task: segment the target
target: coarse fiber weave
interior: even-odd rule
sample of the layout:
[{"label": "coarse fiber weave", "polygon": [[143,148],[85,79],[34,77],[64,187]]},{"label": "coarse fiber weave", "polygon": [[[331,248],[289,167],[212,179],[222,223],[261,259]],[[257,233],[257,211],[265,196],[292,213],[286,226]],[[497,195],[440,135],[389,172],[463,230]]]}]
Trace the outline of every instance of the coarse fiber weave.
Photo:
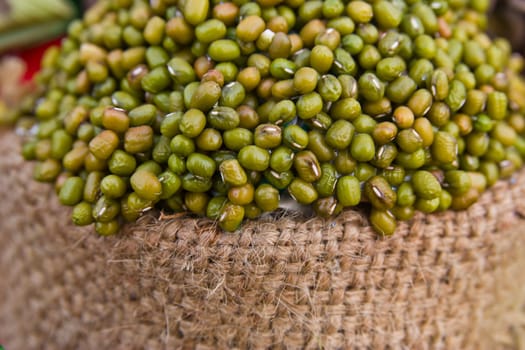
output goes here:
[{"label": "coarse fiber weave", "polygon": [[19,154],[19,139],[12,133],[0,131],[0,276],[0,342],[8,349],[303,349],[471,349],[518,349],[524,347],[525,329],[525,170],[512,181],[500,182],[468,211],[416,217],[412,222],[402,224],[393,237],[378,239],[362,213],[348,210],[334,220],[304,219],[285,214],[246,224],[240,233],[220,234],[208,220],[181,217],[161,220],[151,214],[142,218],[138,224],[129,226],[124,234],[109,238],[98,237],[89,229],[80,229],[69,224],[70,210],[59,205],[51,185],[34,183],[31,179],[31,165],[25,164]]}]

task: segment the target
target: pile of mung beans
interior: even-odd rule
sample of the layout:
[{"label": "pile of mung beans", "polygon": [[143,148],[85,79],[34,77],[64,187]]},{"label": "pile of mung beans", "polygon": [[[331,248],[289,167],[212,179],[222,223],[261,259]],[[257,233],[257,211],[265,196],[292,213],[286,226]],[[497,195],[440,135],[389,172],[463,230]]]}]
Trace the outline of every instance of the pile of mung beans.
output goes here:
[{"label": "pile of mung beans", "polygon": [[151,208],[176,212],[189,212],[215,220],[224,231],[237,231],[245,218],[253,219],[279,208],[282,198],[289,196],[302,205],[310,206],[320,217],[333,217],[345,208],[361,206],[370,211],[370,223],[380,235],[391,235],[398,220],[410,220],[417,210],[425,213],[470,207],[487,187],[511,175],[522,166],[525,150],[525,85],[519,76],[523,63],[504,39],[492,39],[485,33],[489,0],[234,0],[101,0],[80,19],[72,23],[61,47],[47,50],[37,79],[38,91],[23,104],[19,127],[28,136],[22,151],[25,159],[38,161],[33,175],[37,181],[54,182],[61,204],[73,206],[72,219],[76,225],[94,225],[100,235],[116,234],[124,221],[133,222]]}]

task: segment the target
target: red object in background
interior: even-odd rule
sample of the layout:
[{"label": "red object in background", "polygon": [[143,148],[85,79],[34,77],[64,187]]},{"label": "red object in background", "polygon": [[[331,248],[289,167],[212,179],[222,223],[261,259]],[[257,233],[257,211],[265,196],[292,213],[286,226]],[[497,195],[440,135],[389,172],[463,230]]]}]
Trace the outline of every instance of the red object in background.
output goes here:
[{"label": "red object in background", "polygon": [[37,73],[40,69],[41,60],[47,48],[54,46],[59,46],[61,42],[62,38],[59,38],[47,43],[28,49],[21,51],[16,52],[15,55],[19,57],[24,60],[27,66],[27,69],[23,77],[23,82],[30,81],[33,77],[36,72]]}]

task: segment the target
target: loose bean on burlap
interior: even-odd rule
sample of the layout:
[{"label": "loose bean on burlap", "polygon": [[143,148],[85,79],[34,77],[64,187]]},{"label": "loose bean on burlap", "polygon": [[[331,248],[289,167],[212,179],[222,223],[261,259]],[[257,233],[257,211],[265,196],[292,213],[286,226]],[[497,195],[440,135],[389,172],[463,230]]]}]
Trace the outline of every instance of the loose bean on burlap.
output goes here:
[{"label": "loose bean on burlap", "polygon": [[184,217],[159,220],[159,214],[148,214],[117,237],[101,238],[92,232],[69,224],[70,210],[59,205],[51,185],[39,184],[31,180],[31,164],[24,163],[19,153],[19,138],[9,132],[0,130],[0,277],[0,343],[8,349],[280,349],[406,348],[415,349],[516,349],[525,347],[525,171],[521,171],[512,181],[500,182],[467,212],[419,215],[410,223],[402,223],[393,238],[378,238],[369,226],[364,213],[348,210],[333,220],[309,219],[283,213],[245,224],[240,232],[229,234],[218,232],[210,220]]}]

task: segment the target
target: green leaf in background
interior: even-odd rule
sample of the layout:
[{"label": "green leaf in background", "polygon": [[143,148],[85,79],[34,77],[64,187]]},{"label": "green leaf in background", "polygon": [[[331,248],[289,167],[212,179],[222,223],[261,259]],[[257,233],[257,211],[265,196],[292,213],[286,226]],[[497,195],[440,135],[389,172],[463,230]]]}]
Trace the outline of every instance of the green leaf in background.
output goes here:
[{"label": "green leaf in background", "polygon": [[0,53],[16,48],[23,48],[41,42],[55,38],[59,36],[66,31],[69,21],[77,16],[80,10],[79,1],[55,0],[0,0]]},{"label": "green leaf in background", "polygon": [[2,10],[2,14],[0,18],[0,32],[29,24],[41,23],[61,19],[69,19],[75,16],[75,9],[70,2],[63,0],[26,0],[22,1],[18,0],[0,0],[0,10]]}]

